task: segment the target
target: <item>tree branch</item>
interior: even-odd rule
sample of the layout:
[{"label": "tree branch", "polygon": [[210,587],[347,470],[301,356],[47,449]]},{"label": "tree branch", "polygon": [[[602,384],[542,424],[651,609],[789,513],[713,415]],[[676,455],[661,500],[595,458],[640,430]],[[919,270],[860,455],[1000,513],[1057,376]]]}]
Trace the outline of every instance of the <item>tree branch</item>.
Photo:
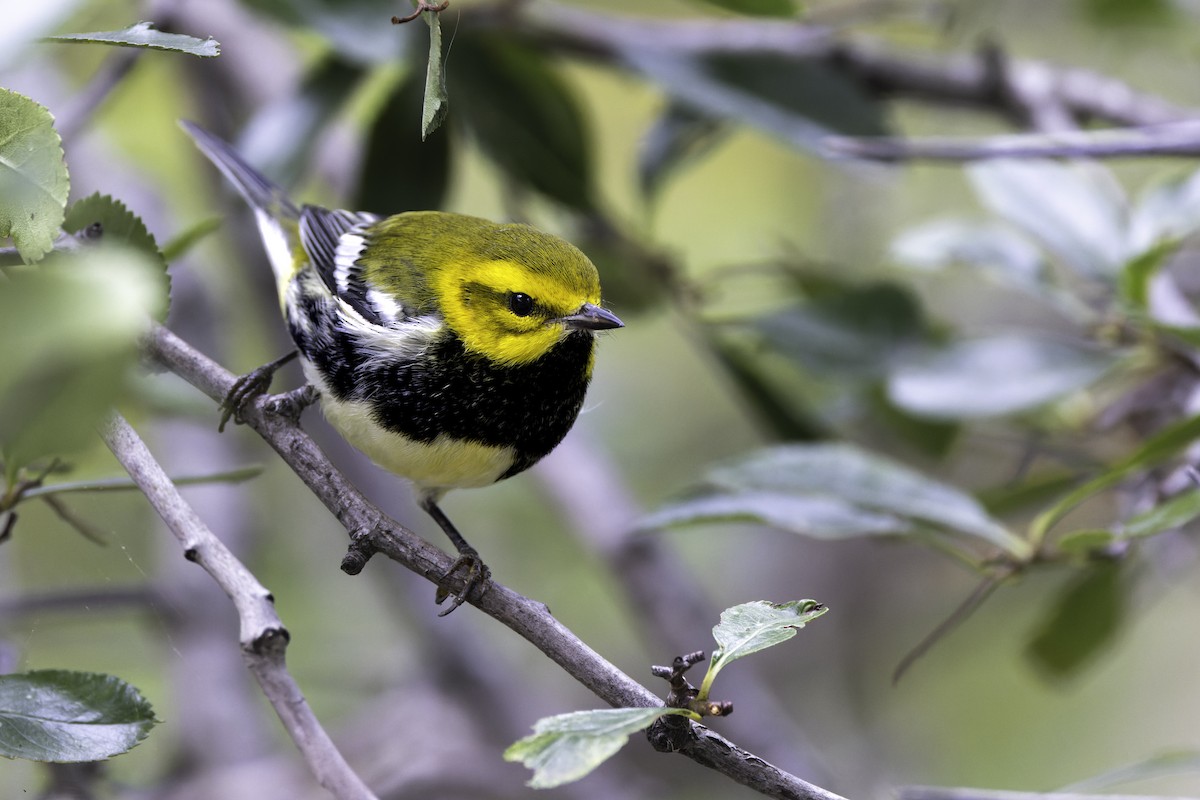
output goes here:
[{"label": "tree branch", "polygon": [[114,413],[101,431],[102,438],[183,547],[186,558],[201,565],[233,601],[241,623],[240,638],[244,659],[319,783],[341,800],[375,800],[375,795],[350,768],[312,712],[285,664],[285,654],[289,635],[275,611],[272,596],[209,529],[180,494],[136,432],[122,416]]},{"label": "tree branch", "polygon": [[887,137],[867,138],[845,137],[826,137],[824,146],[828,155],[885,161],[930,160],[956,162],[1000,158],[1094,158],[1143,157],[1194,157],[1200,154],[1200,121],[1194,120],[1142,127],[1094,131],[1064,131],[1048,134],[1043,133],[1017,134],[977,138],[933,137],[915,138]]},{"label": "tree branch", "polygon": [[[279,413],[281,396],[258,397],[244,413],[245,422],[265,439],[343,525],[351,536],[351,552],[364,559],[377,551],[437,584],[454,559],[387,517],[344,478],[292,417]],[[494,581],[483,595],[468,602],[517,633],[610,705],[628,707],[662,706],[662,700],[607,661],[553,617],[544,606]],[[790,774],[739,748],[702,725],[694,725],[692,738],[680,752],[769,797],[791,800],[841,800],[839,796]],[[144,343],[149,356],[218,402],[229,392],[236,378],[163,327],[156,324]],[[452,590],[461,588],[461,578],[454,576],[444,585]]]}]

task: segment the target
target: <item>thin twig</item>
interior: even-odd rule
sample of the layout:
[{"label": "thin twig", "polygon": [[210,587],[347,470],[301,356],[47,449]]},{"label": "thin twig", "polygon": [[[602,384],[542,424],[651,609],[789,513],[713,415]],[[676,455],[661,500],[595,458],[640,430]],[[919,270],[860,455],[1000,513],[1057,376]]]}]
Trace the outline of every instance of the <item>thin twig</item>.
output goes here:
[{"label": "thin twig", "polygon": [[885,161],[929,160],[958,162],[999,158],[1079,158],[1194,157],[1200,154],[1200,119],[1152,126],[1094,131],[1067,131],[1051,134],[1038,133],[1005,135],[977,138],[929,137],[908,139],[896,137],[858,138],[852,137],[828,137],[823,142],[828,155]]},{"label": "thin twig", "polygon": [[[351,553],[363,560],[376,551],[437,584],[454,559],[392,520],[370,502],[332,464],[292,417],[272,412],[277,398],[260,396],[245,412],[245,422],[267,441],[345,528],[351,537]],[[468,601],[524,638],[608,704],[625,707],[650,707],[663,705],[661,699],[611,664],[554,618],[544,606],[494,581],[483,596]],[[740,748],[698,723],[688,744],[680,752],[769,797],[796,800],[839,800],[839,796],[786,772]],[[237,378],[163,327],[155,325],[144,344],[149,356],[219,403],[231,388]],[[453,591],[461,588],[456,577],[444,585]]]},{"label": "thin twig", "polygon": [[208,528],[181,495],[136,432],[124,418],[114,412],[101,431],[102,439],[134,480],[182,546],[186,558],[199,564],[234,602],[240,621],[240,639],[244,659],[319,783],[341,800],[376,800],[375,795],[350,768],[316,718],[286,667],[285,654],[289,636],[274,608],[272,596]]}]

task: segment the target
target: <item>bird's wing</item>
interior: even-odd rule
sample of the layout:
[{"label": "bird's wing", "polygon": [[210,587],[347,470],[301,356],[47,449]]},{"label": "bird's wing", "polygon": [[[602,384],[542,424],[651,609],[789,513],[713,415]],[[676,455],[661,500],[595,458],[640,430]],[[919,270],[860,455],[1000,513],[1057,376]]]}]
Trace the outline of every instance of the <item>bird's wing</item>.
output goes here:
[{"label": "bird's wing", "polygon": [[376,290],[372,291],[363,279],[362,268],[357,262],[365,241],[361,232],[379,218],[369,213],[327,209],[306,204],[300,211],[300,238],[303,249],[327,288],[356,311],[369,323],[385,327],[395,321],[393,311]]}]

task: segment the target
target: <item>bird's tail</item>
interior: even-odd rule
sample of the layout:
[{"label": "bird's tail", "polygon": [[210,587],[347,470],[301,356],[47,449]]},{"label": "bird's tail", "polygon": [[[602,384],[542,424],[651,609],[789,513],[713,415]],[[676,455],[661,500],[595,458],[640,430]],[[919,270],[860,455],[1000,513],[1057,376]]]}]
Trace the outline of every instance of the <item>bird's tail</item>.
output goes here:
[{"label": "bird's tail", "polygon": [[301,213],[283,190],[247,163],[230,145],[193,122],[181,120],[179,124],[191,137],[198,147],[234,186],[254,211],[267,254],[278,281],[281,297],[296,268],[296,248],[298,244],[298,221]]}]

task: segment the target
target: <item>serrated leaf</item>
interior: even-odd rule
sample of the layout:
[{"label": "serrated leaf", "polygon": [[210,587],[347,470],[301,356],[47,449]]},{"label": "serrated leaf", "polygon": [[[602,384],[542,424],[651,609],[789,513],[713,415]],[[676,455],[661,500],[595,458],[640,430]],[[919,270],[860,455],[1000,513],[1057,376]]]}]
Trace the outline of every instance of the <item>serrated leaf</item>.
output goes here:
[{"label": "serrated leaf", "polygon": [[913,414],[947,420],[1009,415],[1034,409],[1088,386],[1101,377],[1114,363],[1109,354],[1059,341],[1018,334],[1005,334],[992,337],[957,341],[897,364],[888,377],[887,392],[892,402]]},{"label": "serrated leaf", "polygon": [[519,761],[535,772],[528,786],[541,789],[550,788],[577,780],[590,772],[620,749],[631,734],[648,727],[660,717],[673,714],[688,715],[684,709],[659,707],[655,708],[627,708],[581,711],[541,719],[534,726],[535,733],[511,745],[503,754],[506,761]]},{"label": "serrated leaf", "polygon": [[1123,589],[1119,564],[1112,562],[1098,562],[1070,581],[1054,602],[1031,639],[1026,651],[1033,663],[1049,675],[1058,678],[1070,677],[1095,658],[1116,634],[1124,617],[1125,593]]},{"label": "serrated leaf", "polygon": [[410,72],[395,88],[381,108],[370,127],[359,174],[355,208],[382,214],[441,208],[449,183],[451,138],[447,130],[420,142],[417,136],[421,113],[422,83],[417,72]]},{"label": "serrated leaf", "polygon": [[789,17],[794,16],[798,10],[796,3],[791,0],[702,0],[703,3],[737,13],[752,16]]},{"label": "serrated leaf", "polygon": [[699,691],[698,700],[706,699],[717,674],[732,661],[787,641],[809,622],[826,613],[828,608],[811,599],[778,604],[762,601],[756,601],[729,608],[722,612],[719,624],[713,628],[713,635],[719,647],[712,653],[708,669]]},{"label": "serrated leaf", "polygon": [[1119,534],[1122,539],[1144,538],[1183,527],[1200,517],[1200,489],[1193,489],[1180,494],[1153,508],[1132,517],[1119,527]]},{"label": "serrated leaf", "polygon": [[142,254],[148,263],[153,264],[159,279],[162,300],[155,307],[160,308],[159,321],[165,319],[170,299],[170,279],[165,258],[159,249],[156,240],[146,227],[143,221],[120,201],[109,196],[96,193],[74,203],[67,211],[62,226],[64,231],[73,234],[96,226],[92,238],[106,245],[116,244]]},{"label": "serrated leaf", "polygon": [[594,206],[593,166],[589,131],[575,95],[539,50],[505,40],[483,36],[460,36],[455,43],[453,68],[446,73],[450,92],[456,99],[456,117],[464,122],[487,156],[513,180],[576,210],[591,211]]},{"label": "serrated leaf", "polygon": [[1052,161],[995,159],[975,164],[968,168],[968,174],[983,204],[1038,240],[1081,275],[1089,277],[1112,277],[1129,253],[1127,238],[1127,202],[1118,184],[1107,171],[1095,164],[1061,163]]},{"label": "serrated leaf", "polygon": [[211,36],[204,39],[182,34],[168,33],[157,30],[151,22],[142,21],[122,30],[81,33],[70,33],[47,37],[53,41],[66,42],[78,42],[174,51],[201,57],[217,57],[220,53],[220,44]]},{"label": "serrated leaf", "polygon": [[0,89],[0,240],[10,236],[23,261],[28,264],[36,261],[50,250],[60,230],[69,189],[69,181],[60,138],[53,124],[53,117],[45,108],[28,98],[5,89]]},{"label": "serrated leaf", "polygon": [[0,756],[63,763],[102,760],[127,751],[142,741],[157,722],[151,706],[134,687],[110,675],[54,670],[43,670],[19,674],[0,675]]},{"label": "serrated leaf", "polygon": [[1029,554],[1030,547],[987,513],[976,500],[958,489],[930,478],[887,458],[845,444],[784,445],[761,450],[740,461],[711,471],[707,480],[719,491],[739,494],[764,492],[802,497],[834,498],[867,511],[885,514],[971,536],[993,544],[1018,557]]}]

